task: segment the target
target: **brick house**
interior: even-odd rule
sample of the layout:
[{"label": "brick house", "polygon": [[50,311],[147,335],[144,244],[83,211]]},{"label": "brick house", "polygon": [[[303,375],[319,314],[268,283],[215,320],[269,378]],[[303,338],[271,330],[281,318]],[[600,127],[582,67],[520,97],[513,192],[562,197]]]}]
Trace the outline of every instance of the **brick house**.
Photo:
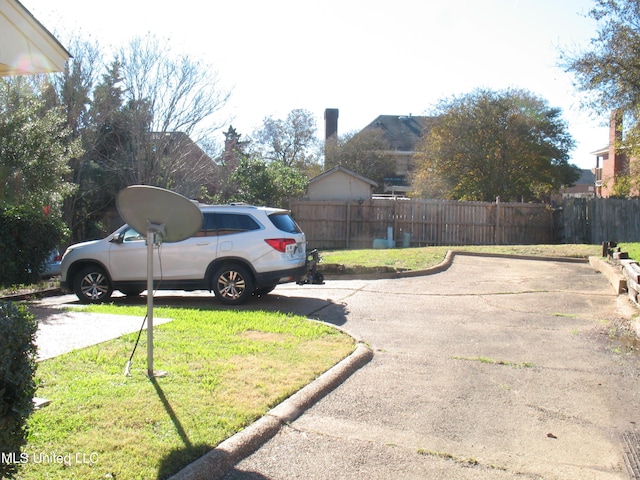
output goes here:
[{"label": "brick house", "polygon": [[167,132],[165,133],[151,133],[152,147],[157,158],[158,164],[167,171],[166,175],[170,175],[175,185],[174,189],[179,193],[189,198],[198,198],[202,185],[216,176],[216,163],[184,132]]},{"label": "brick house", "polygon": [[625,153],[615,146],[622,139],[622,116],[620,112],[615,111],[610,115],[609,130],[609,144],[606,146],[591,153],[596,156],[596,165],[594,169],[596,196],[605,198],[613,195],[615,186],[616,177],[630,175],[630,161]]}]

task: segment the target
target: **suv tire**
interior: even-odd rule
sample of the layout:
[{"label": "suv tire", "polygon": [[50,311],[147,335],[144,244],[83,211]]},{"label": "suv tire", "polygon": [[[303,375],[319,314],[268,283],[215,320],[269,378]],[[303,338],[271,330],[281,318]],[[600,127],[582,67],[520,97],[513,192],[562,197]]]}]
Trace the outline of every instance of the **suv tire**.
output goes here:
[{"label": "suv tire", "polygon": [[223,303],[227,305],[238,305],[244,303],[252,294],[254,290],[253,277],[246,267],[236,264],[227,264],[216,269],[212,278],[212,286],[215,296]]},{"label": "suv tire", "polygon": [[73,285],[74,291],[81,303],[101,303],[110,298],[113,291],[113,288],[110,280],[103,269],[98,266],[89,266],[80,270],[78,274],[75,276]]}]

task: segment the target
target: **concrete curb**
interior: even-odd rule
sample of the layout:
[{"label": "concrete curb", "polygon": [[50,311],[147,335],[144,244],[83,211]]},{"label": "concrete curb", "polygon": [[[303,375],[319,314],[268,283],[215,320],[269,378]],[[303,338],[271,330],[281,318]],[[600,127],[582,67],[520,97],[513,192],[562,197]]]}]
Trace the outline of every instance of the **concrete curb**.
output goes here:
[{"label": "concrete curb", "polygon": [[589,261],[585,258],[575,257],[563,257],[541,256],[529,255],[511,254],[507,254],[484,252],[454,251],[454,255],[469,256],[484,257],[503,258],[507,258],[519,260],[548,261],[570,263],[586,263]]},{"label": "concrete curb", "polygon": [[45,289],[32,292],[22,293],[18,293],[3,295],[0,300],[9,301],[13,301],[15,302],[49,297],[54,296],[60,295],[63,293],[59,287],[53,287]]},{"label": "concrete curb", "polygon": [[619,295],[627,291],[627,283],[619,267],[616,267],[600,257],[589,257],[589,262],[592,267],[604,275],[610,282],[615,292]]},{"label": "concrete curb", "polygon": [[435,274],[446,270],[451,265],[456,252],[450,249],[441,263],[427,269],[421,270],[399,272],[377,273],[343,274],[337,274],[333,275],[329,274],[325,274],[325,279],[334,280],[352,280],[375,279],[388,279],[403,278]]},{"label": "concrete curb", "polygon": [[175,480],[213,480],[221,478],[236,464],[254,452],[267,441],[278,433],[281,427],[299,417],[304,411],[339,385],[357,370],[373,359],[373,351],[363,343],[359,343],[353,353],[293,395],[271,410],[265,415],[249,426],[221,443],[214,449],[194,462],[188,465],[170,479]]},{"label": "concrete curb", "polygon": [[492,253],[476,252],[449,250],[446,255],[443,261],[437,265],[426,269],[420,270],[398,272],[380,273],[340,274],[325,274],[325,279],[334,280],[353,280],[376,279],[388,279],[405,278],[429,275],[440,273],[448,269],[452,263],[455,256],[473,256],[480,257],[509,258],[519,260],[526,260],[549,261],[575,263],[586,263],[588,259],[573,257],[555,257]]}]

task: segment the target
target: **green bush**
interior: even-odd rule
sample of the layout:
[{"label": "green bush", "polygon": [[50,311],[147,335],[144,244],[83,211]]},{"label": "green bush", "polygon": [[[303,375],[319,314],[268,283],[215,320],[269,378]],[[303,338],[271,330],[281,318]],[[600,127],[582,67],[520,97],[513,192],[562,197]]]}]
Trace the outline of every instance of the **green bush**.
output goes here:
[{"label": "green bush", "polygon": [[21,448],[26,442],[26,422],[33,409],[33,398],[36,388],[34,378],[36,367],[36,347],[34,342],[37,329],[37,323],[31,313],[23,306],[19,306],[13,303],[0,301],[0,461],[0,478],[14,478],[20,459]]},{"label": "green bush", "polygon": [[3,253],[3,267],[0,271],[0,286],[8,287],[13,285],[34,283],[38,280],[40,272],[51,251],[59,246],[64,237],[65,229],[62,222],[50,216],[45,215],[43,211],[17,207],[5,207],[0,209],[0,249]]}]

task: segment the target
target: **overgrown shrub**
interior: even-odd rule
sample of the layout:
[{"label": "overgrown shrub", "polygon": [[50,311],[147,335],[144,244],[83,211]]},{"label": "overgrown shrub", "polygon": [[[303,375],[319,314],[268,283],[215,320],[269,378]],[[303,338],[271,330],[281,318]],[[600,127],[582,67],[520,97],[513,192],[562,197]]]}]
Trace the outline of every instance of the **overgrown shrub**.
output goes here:
[{"label": "overgrown shrub", "polygon": [[43,211],[17,207],[2,207],[0,211],[0,250],[3,254],[3,267],[0,271],[0,286],[8,286],[20,284],[29,284],[37,281],[41,270],[50,252],[60,245],[65,233],[65,228],[61,221],[50,216],[45,215]]},{"label": "overgrown shrub", "polygon": [[9,302],[0,301],[0,458],[0,478],[13,478],[17,470],[22,446],[26,443],[26,422],[33,409],[33,398],[35,391],[36,350],[35,339],[37,328],[37,323],[33,316],[25,307]]}]

